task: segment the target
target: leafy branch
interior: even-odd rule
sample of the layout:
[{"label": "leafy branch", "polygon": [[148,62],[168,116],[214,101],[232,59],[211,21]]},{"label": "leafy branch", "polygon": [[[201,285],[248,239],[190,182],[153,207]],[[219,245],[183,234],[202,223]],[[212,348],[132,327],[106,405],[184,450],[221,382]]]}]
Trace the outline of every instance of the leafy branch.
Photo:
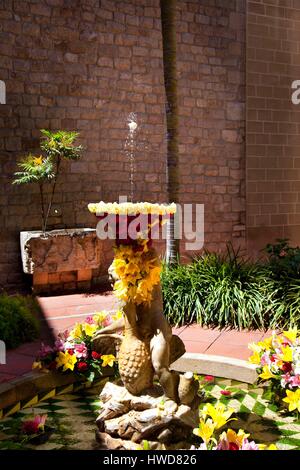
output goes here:
[{"label": "leafy branch", "polygon": [[[51,211],[58,179],[60,173],[62,160],[77,160],[81,157],[81,153],[83,149],[81,145],[77,146],[74,143],[79,135],[77,132],[60,130],[55,132],[43,129],[41,130],[42,136],[40,146],[43,153],[37,156],[30,153],[17,164],[20,171],[15,172],[15,178],[12,184],[28,184],[35,183],[39,185],[42,223],[42,229],[44,233],[47,228],[48,219]],[[46,202],[44,188],[47,183],[51,186],[50,199]]]}]

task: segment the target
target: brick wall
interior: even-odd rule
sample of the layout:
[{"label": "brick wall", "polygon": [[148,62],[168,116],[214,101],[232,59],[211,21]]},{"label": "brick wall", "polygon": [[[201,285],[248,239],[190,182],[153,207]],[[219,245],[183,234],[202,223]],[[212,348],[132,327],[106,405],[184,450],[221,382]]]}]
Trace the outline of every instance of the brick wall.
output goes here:
[{"label": "brick wall", "polygon": [[291,85],[294,80],[300,79],[300,2],[296,0],[262,0],[258,1],[248,1],[247,24],[247,223],[248,248],[250,252],[255,252],[277,238],[289,238],[294,243],[300,243],[300,141],[299,135],[300,127],[300,106],[293,105],[291,101]]},{"label": "brick wall", "polygon": [[65,175],[59,182],[55,203],[62,215],[50,219],[51,227],[95,226],[95,221],[86,208],[88,202],[103,200],[112,201],[130,192],[129,159],[126,144],[128,133],[128,116],[135,112],[139,126],[136,134],[134,187],[136,200],[165,201],[165,153],[164,94],[159,0],[123,0],[71,0],[2,0],[0,4],[0,78],[7,83],[7,105],[0,105],[0,212],[1,216],[0,239],[0,286],[4,287],[23,281],[18,240],[20,230],[38,229],[40,224],[37,187],[12,187],[11,181],[18,157],[38,149],[41,128],[79,130],[85,150],[82,161],[73,163],[65,169]]},{"label": "brick wall", "polygon": [[203,203],[205,207],[205,247],[214,250],[223,250],[227,242],[231,241],[237,246],[245,247],[245,180],[244,175],[245,157],[244,153],[245,115],[245,1],[190,0],[178,2],[178,46],[177,50],[179,107],[179,133],[181,200],[185,203]]}]

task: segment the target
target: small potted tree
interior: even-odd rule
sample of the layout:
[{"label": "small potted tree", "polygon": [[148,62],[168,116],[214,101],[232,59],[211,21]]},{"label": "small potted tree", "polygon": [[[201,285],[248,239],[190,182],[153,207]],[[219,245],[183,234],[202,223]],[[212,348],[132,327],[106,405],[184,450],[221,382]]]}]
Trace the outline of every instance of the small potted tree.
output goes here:
[{"label": "small potted tree", "polygon": [[92,269],[100,267],[100,248],[95,230],[89,228],[48,230],[48,223],[56,191],[58,179],[62,169],[62,164],[64,160],[74,161],[80,159],[83,148],[75,142],[79,134],[77,132],[41,130],[42,135],[40,144],[41,152],[37,155],[29,154],[18,163],[18,170],[15,174],[14,184],[36,184],[39,188],[42,230],[20,232],[21,253],[24,273],[33,274],[33,287],[36,292],[50,291],[64,288],[89,287],[92,277]]}]

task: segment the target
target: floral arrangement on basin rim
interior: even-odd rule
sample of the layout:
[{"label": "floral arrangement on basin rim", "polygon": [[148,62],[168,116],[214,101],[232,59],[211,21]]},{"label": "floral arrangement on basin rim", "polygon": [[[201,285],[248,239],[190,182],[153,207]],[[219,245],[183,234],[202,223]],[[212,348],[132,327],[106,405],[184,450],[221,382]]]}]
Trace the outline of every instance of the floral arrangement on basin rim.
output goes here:
[{"label": "floral arrangement on basin rim", "polygon": [[220,433],[220,430],[230,421],[237,420],[231,417],[234,412],[234,408],[227,408],[223,403],[217,403],[213,405],[207,402],[200,411],[200,418],[199,427],[193,430],[193,434],[201,438],[204,442],[198,447],[192,445],[191,450],[277,450],[276,446],[272,444],[268,447],[263,444],[256,444],[255,442],[248,439],[250,435],[245,433],[245,431],[241,429],[237,432],[231,429],[228,429]]},{"label": "floral arrangement on basin rim", "polygon": [[176,210],[176,204],[174,203],[168,205],[151,203],[145,202],[134,203],[130,202],[116,203],[118,202],[110,203],[106,203],[102,201],[98,203],[92,203],[88,204],[88,208],[91,213],[99,214],[104,213],[104,214],[125,215],[151,214],[156,215],[162,215],[175,214]]},{"label": "floral arrangement on basin rim", "polygon": [[300,336],[297,327],[278,334],[274,333],[269,337],[257,343],[248,344],[253,353],[248,362],[256,365],[260,381],[267,381],[271,384],[267,399],[282,400],[291,412],[296,410],[300,413]]},{"label": "floral arrangement on basin rim", "polygon": [[118,319],[122,316],[121,310],[112,315],[104,310],[87,317],[84,323],[76,323],[74,327],[71,331],[66,331],[60,334],[53,347],[43,344],[36,360],[33,364],[33,369],[54,370],[58,370],[62,372],[66,372],[71,371],[83,377],[92,382],[96,378],[102,375],[102,368],[109,366],[114,368],[116,361],[115,356],[111,354],[107,355],[102,355],[92,349],[92,343],[93,336],[95,332],[107,326]]}]

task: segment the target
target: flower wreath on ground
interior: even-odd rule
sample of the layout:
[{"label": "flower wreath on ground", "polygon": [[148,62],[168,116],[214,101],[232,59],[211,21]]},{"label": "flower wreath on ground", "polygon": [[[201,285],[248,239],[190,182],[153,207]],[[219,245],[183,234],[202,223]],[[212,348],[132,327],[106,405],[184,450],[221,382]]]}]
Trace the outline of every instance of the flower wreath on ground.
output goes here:
[{"label": "flower wreath on ground", "polygon": [[300,337],[298,329],[294,328],[279,334],[274,333],[263,341],[250,344],[249,347],[254,353],[249,360],[252,364],[256,364],[259,377],[259,381],[270,383],[269,393],[264,397],[277,402],[282,400],[288,407],[290,412],[296,411],[300,412]]},{"label": "flower wreath on ground", "polygon": [[120,310],[113,315],[105,311],[101,311],[87,317],[83,323],[76,323],[74,327],[71,331],[66,331],[60,334],[53,347],[43,344],[37,358],[33,365],[33,369],[54,370],[58,370],[62,372],[67,372],[71,371],[92,382],[95,379],[102,375],[102,368],[109,366],[114,368],[116,373],[116,359],[114,355],[102,355],[92,349],[92,340],[95,332],[107,326],[122,317],[122,313]]}]

